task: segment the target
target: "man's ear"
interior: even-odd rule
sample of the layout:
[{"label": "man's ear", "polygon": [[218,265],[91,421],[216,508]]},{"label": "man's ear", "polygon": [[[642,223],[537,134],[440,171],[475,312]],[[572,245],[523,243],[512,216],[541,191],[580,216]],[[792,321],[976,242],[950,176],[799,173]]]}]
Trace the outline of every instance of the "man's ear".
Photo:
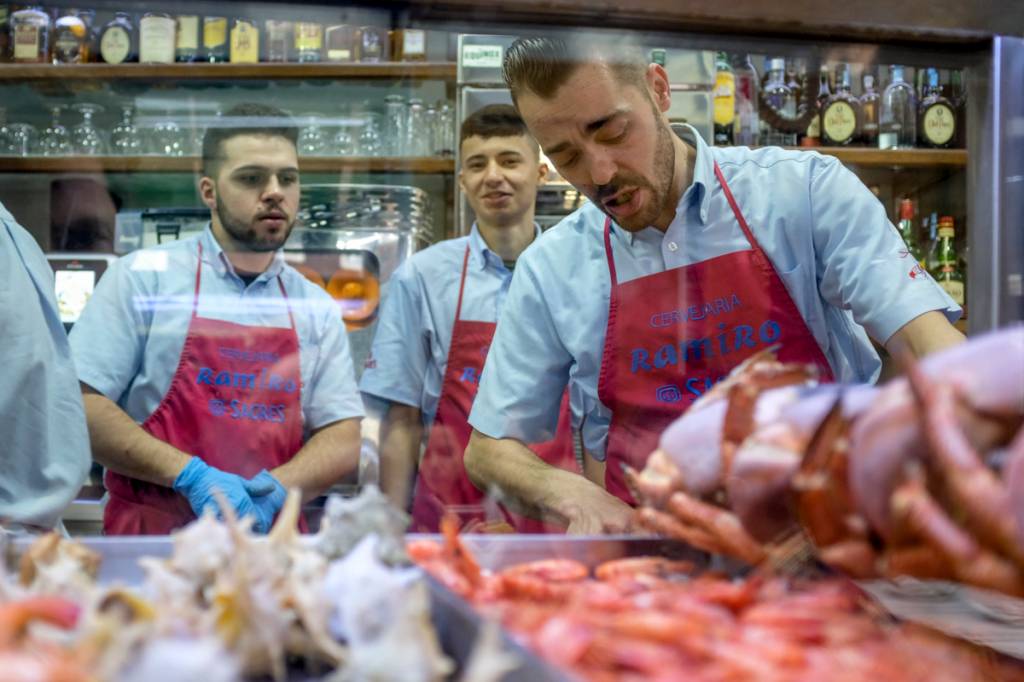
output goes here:
[{"label": "man's ear", "polygon": [[213,179],[208,176],[204,175],[199,178],[198,188],[201,200],[211,211],[216,209],[216,185]]},{"label": "man's ear", "polygon": [[652,63],[648,67],[645,76],[645,80],[649,89],[652,98],[658,108],[662,112],[667,112],[671,105],[671,93],[669,79],[666,71],[661,65]]},{"label": "man's ear", "polygon": [[547,181],[547,177],[549,172],[549,168],[547,164],[541,161],[538,166],[538,185],[543,185]]}]

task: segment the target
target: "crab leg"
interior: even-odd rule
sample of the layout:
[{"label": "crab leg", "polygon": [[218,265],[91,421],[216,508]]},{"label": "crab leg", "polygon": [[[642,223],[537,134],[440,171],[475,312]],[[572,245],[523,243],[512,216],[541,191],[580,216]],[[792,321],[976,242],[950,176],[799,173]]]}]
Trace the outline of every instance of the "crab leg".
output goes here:
[{"label": "crab leg", "polygon": [[624,474],[633,494],[645,504],[658,508],[662,508],[670,495],[674,492],[683,490],[683,484],[682,477],[678,469],[665,452],[659,449],[654,451],[649,457],[643,470],[639,472],[627,465],[624,469]]},{"label": "crab leg", "polygon": [[907,367],[907,375],[915,396],[924,414],[924,434],[929,446],[929,454],[948,491],[958,506],[965,511],[968,523],[976,535],[987,545],[1012,558],[1020,567],[1024,567],[1024,548],[1019,541],[1019,530],[1008,492],[994,473],[986,467],[977,453],[971,446],[956,419],[956,401],[952,386],[929,381],[916,363],[910,361]]},{"label": "crab leg", "polygon": [[712,535],[727,553],[751,564],[757,564],[764,560],[766,555],[764,548],[744,529],[738,517],[725,509],[701,501],[683,492],[676,492],[670,496],[667,505],[667,511],[684,523],[693,525]]},{"label": "crab leg", "polygon": [[636,511],[636,522],[642,527],[660,535],[681,541],[704,551],[714,554],[720,554],[724,552],[723,548],[717,539],[703,529],[687,525],[665,512],[648,507],[642,507]]}]

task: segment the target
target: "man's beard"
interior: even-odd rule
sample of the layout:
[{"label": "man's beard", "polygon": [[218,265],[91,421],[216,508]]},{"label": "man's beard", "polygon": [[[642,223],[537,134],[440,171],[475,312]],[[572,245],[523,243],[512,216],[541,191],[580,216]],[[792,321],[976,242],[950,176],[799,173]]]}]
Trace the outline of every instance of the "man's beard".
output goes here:
[{"label": "man's beard", "polygon": [[217,194],[216,199],[216,211],[221,225],[231,238],[238,249],[253,252],[265,252],[276,251],[284,245],[294,226],[294,217],[281,235],[276,237],[272,236],[260,237],[252,226],[244,221],[236,218],[229,213]]},{"label": "man's beard", "polygon": [[[672,140],[673,132],[655,115],[657,135],[654,157],[654,184],[638,174],[630,173],[617,173],[610,183],[598,187],[595,196],[590,199],[617,224],[627,231],[636,232],[654,224],[665,208],[664,204],[670,200],[675,161],[675,148]],[[651,196],[649,200],[638,213],[628,218],[620,220],[606,210],[603,200],[616,194],[624,187],[642,188],[647,190]]]}]

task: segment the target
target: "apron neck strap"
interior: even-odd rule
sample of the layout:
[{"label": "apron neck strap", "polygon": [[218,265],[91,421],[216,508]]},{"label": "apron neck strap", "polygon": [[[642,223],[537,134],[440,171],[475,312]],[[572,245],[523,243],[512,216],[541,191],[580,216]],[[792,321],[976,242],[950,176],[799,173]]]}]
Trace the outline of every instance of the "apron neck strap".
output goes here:
[{"label": "apron neck strap", "polygon": [[[196,277],[192,309],[192,319],[197,317],[198,304],[201,282],[201,274],[203,259],[203,247],[201,241],[198,245],[198,253]],[[295,332],[296,326],[289,299],[280,275],[277,275],[276,279],[285,302],[288,313],[291,329]],[[460,303],[461,301],[461,289],[460,291]]]},{"label": "apron neck strap", "polygon": [[468,266],[468,262],[470,254],[470,245],[467,243],[464,254],[464,257],[461,271],[459,291],[455,320],[458,321],[461,319],[461,309],[463,298],[464,288]]},{"label": "apron neck strap", "polygon": [[617,276],[610,237],[611,233],[611,221],[610,217],[606,217],[604,225],[603,235],[606,254],[610,275],[611,283],[613,287],[617,285]]},{"label": "apron neck strap", "polygon": [[716,160],[714,164],[714,172],[723,190],[724,195],[732,210],[736,219],[752,249],[759,250],[759,246],[732,193]]}]

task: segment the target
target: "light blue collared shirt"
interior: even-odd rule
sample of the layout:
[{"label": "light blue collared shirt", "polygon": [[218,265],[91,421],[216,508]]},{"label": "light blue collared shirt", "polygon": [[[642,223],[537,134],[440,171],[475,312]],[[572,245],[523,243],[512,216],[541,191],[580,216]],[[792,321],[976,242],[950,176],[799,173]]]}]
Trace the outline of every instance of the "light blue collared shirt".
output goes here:
[{"label": "light blue collared shirt", "polygon": [[370,355],[360,381],[360,387],[369,408],[384,409],[374,399],[416,407],[421,410],[424,427],[429,428],[433,422],[445,372],[455,318],[462,267],[467,243],[470,249],[461,315],[464,320],[495,322],[499,320],[513,276],[500,257],[489,249],[474,224],[469,236],[443,241],[415,254],[393,274],[383,301]]},{"label": "light blue collared shirt", "polygon": [[34,238],[14,220],[13,216],[0,203],[0,358],[3,380],[0,384],[0,460],[3,472],[0,476],[0,525],[5,521],[47,527],[57,524],[61,513],[76,496],[87,475],[91,462],[89,439],[80,391],[66,334],[58,312],[52,268]]},{"label": "light blue collared shirt", "polygon": [[[693,182],[680,199],[675,217],[665,233],[649,227],[635,234],[613,227],[612,248],[619,281],[625,281],[749,248],[712,168],[716,160],[756,239],[767,254],[829,362],[837,381],[868,382],[877,379],[881,362],[867,335],[883,342],[906,323],[928,311],[941,310],[954,322],[962,311],[931,278],[913,271],[914,263],[881,204],[839,160],[816,153],[773,148],[709,148],[688,125],[681,135],[696,151]],[[582,429],[585,448],[602,460],[611,414],[598,398],[598,382],[608,317],[610,279],[603,239],[604,214],[589,202],[546,233],[521,256],[469,421],[487,436],[539,443],[554,436],[561,393],[568,382],[574,426]],[[694,303],[681,294],[680,310]]]},{"label": "light blue collared shirt", "polygon": [[[117,260],[102,278],[69,337],[80,380],[119,404],[137,423],[143,423],[161,402],[176,371],[191,318],[199,242],[204,247],[201,287],[197,315],[247,325],[289,328],[288,308],[292,311],[299,340],[302,408],[305,433],[347,418],[363,416],[363,410],[355,379],[346,331],[338,307],[328,294],[285,263],[279,251],[268,269],[247,286],[238,276],[208,226],[201,234],[127,255]],[[286,305],[276,280],[279,274],[288,297]]]}]

